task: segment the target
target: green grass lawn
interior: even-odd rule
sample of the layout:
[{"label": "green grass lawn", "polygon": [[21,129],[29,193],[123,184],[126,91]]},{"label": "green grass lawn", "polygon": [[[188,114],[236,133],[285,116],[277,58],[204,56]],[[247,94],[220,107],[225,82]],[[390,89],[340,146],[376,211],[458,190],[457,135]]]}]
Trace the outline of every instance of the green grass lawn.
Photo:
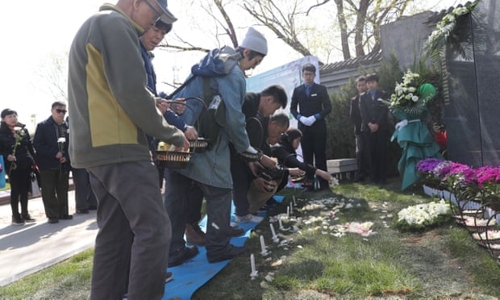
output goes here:
[{"label": "green grass lawn", "polygon": [[[500,293],[500,270],[496,262],[486,250],[476,245],[467,231],[452,221],[426,232],[412,233],[398,231],[392,224],[399,210],[413,204],[434,200],[423,195],[419,187],[403,193],[399,191],[400,179],[392,179],[388,185],[382,188],[372,185],[345,183],[335,188],[333,195],[322,193],[303,193],[293,189],[284,190],[285,201],[267,213],[270,217],[286,213],[288,204],[295,198],[297,205],[291,218],[282,222],[284,227],[297,229],[293,231],[279,231],[277,222],[273,224],[281,240],[288,243],[279,246],[271,242],[270,218],[266,218],[256,229],[246,244],[255,257],[259,276],[251,281],[249,257],[236,258],[216,276],[194,294],[193,299],[385,299],[495,299]],[[0,289],[0,299],[88,299],[89,295],[92,257],[92,251],[87,251],[64,262],[18,281]],[[348,222],[373,222],[372,230],[377,233],[366,237],[353,233],[339,234],[338,227]],[[264,258],[260,253],[259,235],[264,236],[271,253]],[[331,198],[328,204],[315,200]]]}]

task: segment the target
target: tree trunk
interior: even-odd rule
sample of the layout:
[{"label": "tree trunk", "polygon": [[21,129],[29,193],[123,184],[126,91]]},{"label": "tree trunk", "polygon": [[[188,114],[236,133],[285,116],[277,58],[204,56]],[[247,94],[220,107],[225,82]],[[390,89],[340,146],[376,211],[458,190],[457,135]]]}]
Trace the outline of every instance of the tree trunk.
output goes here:
[{"label": "tree trunk", "polygon": [[370,0],[360,0],[359,8],[357,9],[357,13],[355,26],[354,30],[355,34],[355,38],[354,38],[356,57],[363,56],[365,55],[363,39],[364,35],[364,31],[367,13],[370,2]]},{"label": "tree trunk", "polygon": [[349,46],[347,28],[347,24],[344,12],[343,1],[344,0],[335,0],[335,1],[337,8],[337,18],[340,26],[342,51],[344,60],[350,59],[351,58]]}]

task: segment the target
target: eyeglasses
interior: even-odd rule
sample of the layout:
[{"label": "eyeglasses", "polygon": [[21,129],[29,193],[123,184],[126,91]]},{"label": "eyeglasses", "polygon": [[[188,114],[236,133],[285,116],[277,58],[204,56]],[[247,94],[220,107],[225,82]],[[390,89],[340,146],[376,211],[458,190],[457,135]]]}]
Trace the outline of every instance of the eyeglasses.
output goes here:
[{"label": "eyeglasses", "polygon": [[148,2],[150,1],[145,0],[144,2],[149,6],[151,10],[152,10],[157,14],[157,18],[156,18],[154,23],[158,22],[161,18],[161,16],[163,13],[159,11],[150,3]]},{"label": "eyeglasses", "polygon": [[56,109],[56,112],[60,114],[63,113],[63,114],[67,113],[67,110],[60,109]]}]

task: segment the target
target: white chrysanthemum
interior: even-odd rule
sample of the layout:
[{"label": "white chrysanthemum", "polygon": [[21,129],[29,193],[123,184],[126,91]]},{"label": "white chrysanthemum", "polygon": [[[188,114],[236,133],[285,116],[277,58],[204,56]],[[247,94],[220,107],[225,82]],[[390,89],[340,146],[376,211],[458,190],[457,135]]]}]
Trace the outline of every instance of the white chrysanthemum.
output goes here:
[{"label": "white chrysanthemum", "polygon": [[417,96],[413,96],[411,100],[414,102],[417,102],[419,99],[419,97]]},{"label": "white chrysanthemum", "polygon": [[409,225],[422,225],[426,222],[431,223],[435,221],[440,215],[449,214],[449,207],[443,199],[439,202],[434,202],[423,204],[419,204],[405,208],[398,213],[398,222],[405,222]]}]

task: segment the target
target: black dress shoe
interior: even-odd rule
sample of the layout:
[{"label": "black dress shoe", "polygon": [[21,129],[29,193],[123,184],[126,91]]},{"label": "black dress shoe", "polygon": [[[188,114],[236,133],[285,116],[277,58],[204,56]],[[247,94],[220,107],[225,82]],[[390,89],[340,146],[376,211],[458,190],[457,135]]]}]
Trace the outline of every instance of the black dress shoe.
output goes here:
[{"label": "black dress shoe", "polygon": [[48,223],[53,224],[55,224],[59,222],[58,218],[49,218],[48,221]]},{"label": "black dress shoe", "polygon": [[214,263],[231,259],[241,255],[248,254],[248,249],[245,247],[238,247],[230,244],[227,250],[226,250],[221,254],[217,255],[213,255],[213,256],[208,253],[207,254],[207,258],[209,262],[210,263]]},{"label": "black dress shoe", "polygon": [[71,215],[63,215],[59,217],[59,219],[64,220],[68,220],[73,219],[73,216]]},{"label": "black dress shoe", "polygon": [[233,237],[241,236],[245,231],[243,228],[238,228],[230,227],[229,233],[230,231],[230,236]]},{"label": "black dress shoe", "polygon": [[189,260],[195,257],[198,253],[199,252],[197,247],[195,246],[191,246],[193,247],[186,247],[182,249],[173,255],[170,255],[169,260],[168,267],[174,267],[180,265]]},{"label": "black dress shoe", "polygon": [[76,213],[79,214],[89,214],[89,210],[77,210]]}]

